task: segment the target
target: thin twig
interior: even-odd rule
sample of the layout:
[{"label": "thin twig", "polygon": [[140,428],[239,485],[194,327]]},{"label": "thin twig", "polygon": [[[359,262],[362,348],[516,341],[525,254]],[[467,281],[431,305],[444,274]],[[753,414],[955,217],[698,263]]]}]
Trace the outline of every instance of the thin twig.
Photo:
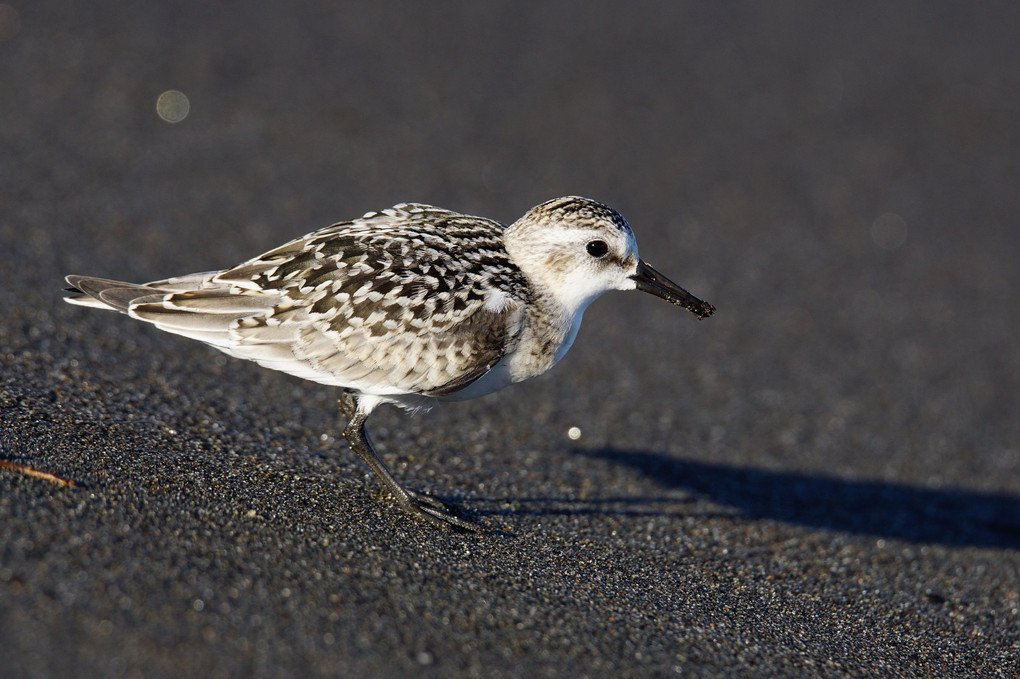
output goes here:
[{"label": "thin twig", "polygon": [[0,460],[0,468],[9,469],[36,478],[42,479],[48,481],[67,487],[72,487],[75,485],[73,481],[67,480],[46,472],[40,471],[27,466],[4,460]]}]

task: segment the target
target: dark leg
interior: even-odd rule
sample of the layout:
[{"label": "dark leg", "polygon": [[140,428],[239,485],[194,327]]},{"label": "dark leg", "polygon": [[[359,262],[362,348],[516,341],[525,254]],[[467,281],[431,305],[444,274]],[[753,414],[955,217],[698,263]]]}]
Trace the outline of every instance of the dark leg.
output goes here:
[{"label": "dark leg", "polygon": [[454,526],[468,531],[479,532],[479,527],[449,513],[448,508],[437,499],[422,493],[404,488],[397,482],[376,452],[365,427],[367,415],[358,412],[356,396],[350,392],[345,392],[339,400],[340,413],[349,421],[343,433],[351,448],[369,467],[385,490],[392,495],[403,510],[415,516],[438,526],[445,527]]},{"label": "dark leg", "polygon": [[[437,498],[410,488],[400,486],[378,456],[364,423],[367,416],[362,418],[361,434],[364,438],[364,447],[368,449],[382,470],[381,474],[375,463],[367,459],[360,451],[358,454],[376,474],[384,488],[399,500],[401,492],[422,503],[429,505],[444,513],[448,512],[449,508]],[[356,415],[358,406],[356,397],[352,392],[344,391],[342,398],[337,401],[342,415],[348,423],[348,430]],[[354,450],[354,446],[346,429],[343,434]]]}]

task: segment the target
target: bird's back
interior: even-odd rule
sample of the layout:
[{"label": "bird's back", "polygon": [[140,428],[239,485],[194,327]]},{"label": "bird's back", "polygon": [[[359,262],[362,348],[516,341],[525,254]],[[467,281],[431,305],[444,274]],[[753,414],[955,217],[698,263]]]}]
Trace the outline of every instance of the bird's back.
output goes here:
[{"label": "bird's back", "polygon": [[321,229],[227,270],[181,277],[139,285],[79,276],[67,277],[76,291],[67,298],[72,303],[113,309],[151,323],[164,330],[203,341],[227,353],[315,381],[382,397],[416,394],[439,397],[459,390],[486,373],[510,349],[523,321],[520,309],[529,295],[527,281],[505,253],[502,241],[503,224],[419,204],[402,204],[390,209]]}]

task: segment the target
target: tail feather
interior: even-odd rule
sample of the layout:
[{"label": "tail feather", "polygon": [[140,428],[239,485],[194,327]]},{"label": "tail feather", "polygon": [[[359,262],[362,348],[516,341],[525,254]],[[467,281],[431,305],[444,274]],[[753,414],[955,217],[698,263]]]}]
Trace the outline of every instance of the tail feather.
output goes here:
[{"label": "tail feather", "polygon": [[146,286],[169,292],[185,292],[196,291],[212,287],[222,287],[222,284],[214,282],[213,279],[222,272],[218,271],[194,273],[146,283]]},{"label": "tail feather", "polygon": [[212,281],[217,272],[209,272],[156,281],[142,285],[101,278],[73,275],[65,277],[70,286],[65,301],[78,305],[117,311],[150,323],[165,331],[199,340],[223,349],[232,346],[231,329],[239,319],[262,315],[270,311],[279,300],[278,295],[246,292],[238,292],[236,287]]},{"label": "tail feather", "polygon": [[144,297],[154,297],[159,298],[164,292],[146,286],[108,279],[74,275],[69,275],[65,279],[71,287],[67,290],[72,294],[68,294],[64,299],[70,303],[97,308],[102,308],[127,313],[131,303]]}]

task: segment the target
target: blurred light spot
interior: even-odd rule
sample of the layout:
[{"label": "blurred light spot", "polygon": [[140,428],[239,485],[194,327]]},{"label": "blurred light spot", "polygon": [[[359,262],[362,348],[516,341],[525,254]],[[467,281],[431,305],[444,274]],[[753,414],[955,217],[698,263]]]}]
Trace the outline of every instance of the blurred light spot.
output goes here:
[{"label": "blurred light spot", "polygon": [[188,115],[190,111],[190,104],[188,98],[182,92],[175,90],[168,90],[159,95],[156,105],[156,111],[160,118],[169,123],[177,123],[183,121]]},{"label": "blurred light spot", "polygon": [[873,223],[871,229],[871,237],[875,245],[884,250],[896,250],[904,244],[907,238],[907,226],[905,220],[897,214],[891,213],[886,213],[877,218]]},{"label": "blurred light spot", "polygon": [[579,427],[574,426],[569,428],[567,433],[568,437],[572,440],[577,440],[581,438],[582,433]]},{"label": "blurred light spot", "polygon": [[20,31],[20,19],[18,11],[13,7],[7,4],[0,4],[0,41],[12,39]]}]

